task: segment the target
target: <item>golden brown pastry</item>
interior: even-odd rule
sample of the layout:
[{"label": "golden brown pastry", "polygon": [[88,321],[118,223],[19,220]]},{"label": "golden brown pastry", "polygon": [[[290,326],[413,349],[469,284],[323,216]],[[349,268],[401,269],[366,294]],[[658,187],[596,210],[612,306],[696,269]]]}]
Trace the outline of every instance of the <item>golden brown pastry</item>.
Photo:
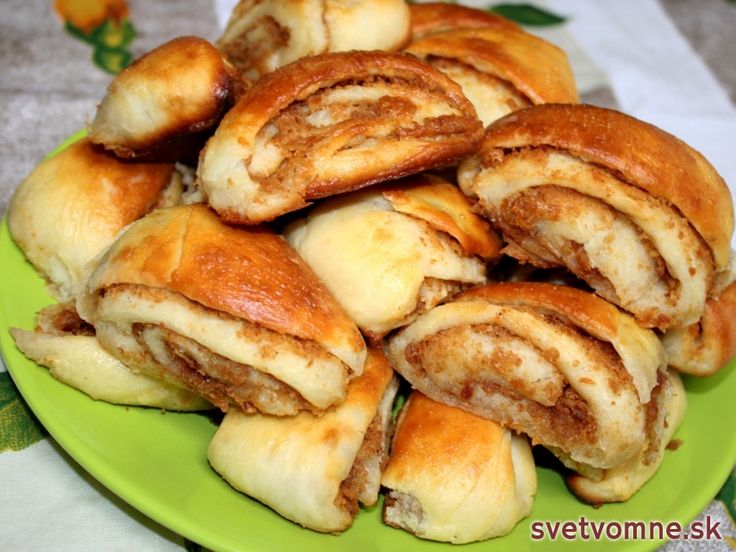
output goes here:
[{"label": "golden brown pastry", "polygon": [[455,408],[435,402],[415,390],[403,408],[398,421],[389,463],[383,475],[382,484],[388,491],[384,503],[383,518],[385,523],[408,531],[421,538],[456,543],[467,543],[504,535],[510,532],[519,521],[531,512],[537,485],[536,471],[529,441],[494,422]]},{"label": "golden brown pastry", "polygon": [[349,383],[346,401],[319,417],[304,412],[292,417],[276,417],[259,414],[250,414],[234,409],[228,412],[209,445],[208,458],[212,467],[236,489],[264,503],[285,517],[305,527],[322,532],[338,533],[348,528],[358,512],[358,502],[370,507],[377,502],[382,472],[387,460],[390,435],[392,403],[398,387],[397,379],[382,353],[374,349],[369,351],[363,374]]},{"label": "golden brown pastry", "polygon": [[202,152],[198,173],[198,183],[211,206],[228,222],[252,224],[301,208],[313,200],[452,163],[475,150],[483,131],[474,110],[457,85],[438,71],[409,55],[374,51],[325,54],[300,60],[260,79],[226,116]]},{"label": "golden brown pastry", "polygon": [[82,290],[98,256],[110,245],[120,230],[149,211],[162,200],[162,194],[171,181],[174,168],[171,164],[149,164],[121,161],[83,138],[60,153],[41,162],[17,188],[11,200],[8,211],[9,230],[14,240],[34,267],[49,282],[49,292],[56,298],[65,299],[71,297]]},{"label": "golden brown pastry", "polygon": [[418,57],[444,73],[460,85],[465,95],[473,104],[484,126],[513,111],[532,105],[546,103],[577,103],[579,99],[572,71],[566,55],[562,50],[545,40],[524,31],[507,26],[496,26],[487,28],[454,30],[435,33],[411,43],[405,51]]},{"label": "golden brown pastry", "polygon": [[304,57],[330,52],[354,50],[397,50],[408,42],[410,29],[409,8],[404,0],[366,0],[347,2],[340,0],[241,0],[234,9],[222,37],[218,40],[218,46],[249,80],[254,80],[282,66]]},{"label": "golden brown pastry", "polygon": [[203,204],[157,210],[129,227],[110,248],[91,277],[85,294],[76,302],[80,316],[95,327],[97,337],[103,347],[135,371],[192,389],[225,411],[232,404],[249,411],[255,410],[280,415],[291,415],[302,409],[321,411],[344,400],[348,380],[361,373],[366,352],[364,342],[358,330],[312,272],[282,238],[263,228],[239,229],[225,225]]},{"label": "golden brown pastry", "polygon": [[94,336],[94,329],[79,318],[72,301],[51,305],[39,312],[34,332],[11,327],[10,332],[18,348],[31,360],[49,368],[50,373],[58,380],[85,393],[92,398],[116,404],[153,407],[179,411],[200,410],[212,408],[211,404],[197,395],[183,388],[143,375],[134,373],[116,358],[102,348]]},{"label": "golden brown pastry", "polygon": [[666,448],[684,418],[687,402],[684,388],[678,374],[672,371],[660,372],[659,382],[652,393],[652,400],[646,405],[648,422],[646,442],[640,453],[623,463],[604,471],[602,479],[595,481],[578,474],[569,475],[566,480],[569,489],[583,501],[593,504],[616,502],[624,502],[630,498],[654,475],[663,461]]},{"label": "golden brown pastry", "polygon": [[599,469],[610,468],[627,460],[640,450],[645,440],[645,407],[657,379],[657,370],[665,368],[666,360],[663,348],[654,333],[637,325],[633,318],[593,294],[565,286],[527,282],[491,284],[472,289],[418,317],[413,323],[388,338],[387,354],[395,369],[417,389],[437,401],[464,409],[530,436],[534,444],[541,444],[553,451],[567,465],[594,477],[600,475]]},{"label": "golden brown pastry", "polygon": [[733,282],[718,295],[706,301],[704,313],[698,322],[682,328],[674,328],[667,331],[662,339],[668,357],[669,365],[680,372],[700,376],[712,375],[727,364],[736,354],[736,282]]},{"label": "golden brown pastry", "polygon": [[233,66],[226,61],[214,46],[202,38],[186,36],[173,39],[141,57],[113,79],[90,127],[89,135],[92,142],[102,145],[121,157],[176,161],[196,154],[223,115],[243,92],[245,84]]},{"label": "golden brown pastry", "polygon": [[465,287],[486,282],[486,262],[499,256],[501,242],[483,219],[471,212],[471,205],[457,187],[436,176],[422,175],[338,197],[320,204],[308,216],[289,225],[284,233],[287,240],[310,266],[365,335],[376,341],[391,330],[409,323],[417,316]]},{"label": "golden brown pastry", "polygon": [[488,127],[481,149],[461,164],[457,178],[464,192],[478,201],[479,206],[508,241],[507,254],[540,267],[565,266],[603,297],[635,315],[640,324],[661,329],[688,325],[700,319],[707,296],[718,293],[730,271],[730,244],[733,231],[733,211],[731,195],[724,181],[704,157],[678,139],[651,125],[612,110],[582,105],[542,105],[519,110]]},{"label": "golden brown pastry", "polygon": [[453,4],[438,2],[429,2],[425,3],[413,3],[409,5],[411,18],[411,24],[412,42],[430,34],[452,30],[483,28],[510,28],[520,30],[519,26],[514,22],[490,11]]}]

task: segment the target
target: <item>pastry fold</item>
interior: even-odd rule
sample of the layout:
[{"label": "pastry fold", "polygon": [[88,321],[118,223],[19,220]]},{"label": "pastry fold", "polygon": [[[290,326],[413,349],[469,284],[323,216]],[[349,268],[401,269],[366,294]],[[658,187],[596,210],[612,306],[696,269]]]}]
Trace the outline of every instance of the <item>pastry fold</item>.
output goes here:
[{"label": "pastry fold", "polygon": [[254,80],[282,66],[304,57],[330,52],[357,50],[397,50],[409,41],[410,19],[408,6],[404,0],[362,0],[358,2],[346,2],[339,0],[241,0],[234,8],[223,34],[217,43],[219,48],[247,79]]},{"label": "pastry fold", "polygon": [[726,365],[736,354],[736,282],[732,282],[720,293],[706,302],[704,312],[699,321],[688,326],[668,330],[662,338],[670,366],[680,372],[698,376],[712,375]]},{"label": "pastry fold", "polygon": [[121,405],[146,406],[178,411],[202,410],[212,408],[211,404],[197,395],[185,389],[148,376],[133,373],[130,369],[101,347],[94,335],[94,329],[82,321],[76,312],[72,301],[52,305],[39,312],[34,332],[11,327],[10,332],[17,346],[29,359],[48,368],[53,377],[65,384],[81,391],[94,399]]},{"label": "pastry fold", "polygon": [[409,5],[411,20],[411,30],[412,42],[434,33],[462,29],[491,28],[503,28],[520,29],[519,25],[512,21],[490,11],[454,4],[439,2],[429,2],[425,3],[413,3]]},{"label": "pastry fold", "polygon": [[305,206],[309,201],[449,164],[474,151],[482,135],[482,129],[473,107],[463,95],[459,86],[441,73],[410,55],[375,51],[325,54],[300,60],[260,79],[225,117],[201,154],[198,172],[198,185],[219,215],[229,222],[251,224],[270,219]]},{"label": "pastry fold", "polygon": [[384,523],[409,531],[420,538],[457,543],[467,543],[504,535],[510,532],[519,521],[531,512],[537,486],[536,469],[528,440],[511,432],[494,422],[455,408],[435,402],[415,390],[405,404],[398,420],[389,461],[381,482],[387,490],[383,513]]},{"label": "pastry fold", "polygon": [[616,111],[585,105],[538,105],[515,112],[489,126],[479,152],[462,162],[457,177],[464,192],[478,201],[480,208],[508,240],[507,254],[540,267],[565,266],[602,296],[633,314],[641,324],[662,329],[694,324],[701,316],[707,296],[717,294],[730,270],[730,243],[734,225],[732,199],[725,182],[703,156],[678,139],[653,126]]},{"label": "pastry fold", "polygon": [[566,478],[567,487],[583,501],[593,504],[623,502],[632,497],[657,471],[664,459],[665,451],[684,418],[687,407],[687,401],[684,388],[679,375],[671,370],[660,372],[659,382],[653,391],[651,401],[646,405],[648,422],[646,443],[640,452],[621,464],[604,471],[601,479],[595,481],[579,474],[572,474]]},{"label": "pastry fold", "polygon": [[484,126],[513,111],[532,105],[547,103],[577,103],[579,99],[572,71],[566,55],[561,49],[547,41],[524,31],[507,26],[496,26],[486,28],[453,30],[436,33],[412,42],[405,51],[422,59],[461,85],[464,94],[473,104]]},{"label": "pastry fold", "polygon": [[226,411],[231,403],[243,409],[288,416],[302,409],[320,411],[343,400],[348,380],[362,371],[366,350],[361,334],[310,269],[282,238],[263,228],[239,229],[225,225],[204,204],[193,205],[157,210],[129,227],[106,253],[90,279],[86,292],[76,301],[80,316],[95,327],[97,338],[105,348],[133,370],[189,388]]},{"label": "pastry fold", "polygon": [[381,351],[371,349],[368,354],[363,374],[350,382],[345,402],[317,417],[305,411],[293,417],[275,417],[259,414],[248,414],[234,409],[228,412],[209,445],[208,458],[212,468],[236,489],[264,503],[285,517],[305,527],[322,532],[338,533],[348,528],[358,512],[358,502],[370,507],[376,503],[380,486],[381,473],[387,460],[390,435],[392,403],[399,384]]},{"label": "pastry fold", "polygon": [[121,157],[175,161],[196,156],[208,136],[226,111],[243,92],[245,85],[235,69],[212,44],[202,38],[186,36],[174,39],[147,53],[121,72],[112,80],[90,126],[90,140],[105,147]]},{"label": "pastry fold", "polygon": [[8,222],[11,236],[30,262],[49,284],[49,291],[55,298],[66,299],[82,291],[99,255],[109,246],[122,228],[145,214],[162,200],[162,194],[172,180],[174,166],[170,164],[123,162],[83,138],[56,155],[41,162],[16,189],[8,208]]},{"label": "pastry fold", "polygon": [[564,286],[542,283],[499,283],[474,288],[420,316],[410,325],[388,338],[387,354],[395,369],[417,389],[431,398],[495,421],[531,437],[533,444],[541,444],[553,451],[565,464],[596,477],[598,469],[609,468],[629,459],[642,448],[645,438],[645,405],[657,380],[657,371],[666,365],[664,350],[653,332],[639,327],[631,317],[593,294]]},{"label": "pastry fold", "polygon": [[471,211],[471,205],[457,187],[436,176],[422,175],[346,195],[321,203],[305,218],[291,223],[284,232],[286,239],[317,274],[365,335],[376,341],[395,328],[409,323],[420,314],[469,285],[486,283],[486,262],[499,256],[501,241],[485,221]]}]

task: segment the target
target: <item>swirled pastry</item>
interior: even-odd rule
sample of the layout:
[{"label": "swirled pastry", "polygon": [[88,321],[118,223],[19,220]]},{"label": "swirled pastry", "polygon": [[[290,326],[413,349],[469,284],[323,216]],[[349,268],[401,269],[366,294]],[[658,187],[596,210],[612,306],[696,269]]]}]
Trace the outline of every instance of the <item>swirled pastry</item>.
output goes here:
[{"label": "swirled pastry", "polygon": [[438,2],[429,2],[425,3],[413,3],[409,5],[411,20],[411,26],[412,42],[427,35],[439,32],[462,29],[489,28],[510,28],[520,30],[519,26],[514,22],[490,11],[453,4]]},{"label": "swirled pastry", "polygon": [[635,315],[640,324],[661,329],[688,325],[700,319],[707,296],[718,292],[724,274],[730,274],[730,243],[733,232],[733,209],[731,195],[724,181],[704,157],[676,138],[651,125],[612,110],[582,105],[544,105],[531,107],[506,116],[489,127],[480,151],[460,164],[458,176],[462,191],[478,200],[481,209],[503,233],[509,244],[505,251],[516,258],[543,267],[566,266],[603,297]]},{"label": "swirled pastry", "polygon": [[209,42],[197,37],[187,36],[173,39],[141,57],[113,79],[90,127],[90,140],[125,158],[140,158],[176,161],[197,153],[214,127],[244,89],[245,84],[235,70]]},{"label": "swirled pastry", "polygon": [[9,230],[16,243],[36,269],[49,282],[49,291],[54,297],[65,299],[81,292],[95,264],[95,258],[108,247],[122,228],[142,216],[158,204],[164,191],[171,181],[174,168],[171,164],[147,164],[121,161],[83,138],[56,155],[41,162],[17,188],[11,200],[8,211]]},{"label": "swirled pastry", "polygon": [[471,211],[470,204],[457,187],[438,177],[422,175],[346,195],[321,203],[304,219],[297,220],[287,227],[284,233],[288,241],[323,281],[336,299],[364,333],[375,341],[393,329],[411,322],[417,316],[468,285],[485,283],[486,262],[498,256],[501,243],[485,221]]},{"label": "swirled pastry", "polygon": [[531,512],[537,485],[536,470],[528,439],[515,434],[496,423],[461,410],[435,402],[415,390],[403,408],[398,421],[389,463],[383,475],[382,484],[388,491],[384,504],[383,517],[385,523],[408,531],[421,538],[456,543],[466,543],[501,536],[510,532],[519,521]]},{"label": "swirled pastry", "polygon": [[669,365],[680,372],[700,376],[712,375],[727,364],[736,354],[736,282],[733,282],[720,293],[706,302],[704,312],[699,321],[686,327],[669,329],[663,336],[662,340],[668,356]]},{"label": "swirled pastry", "polygon": [[411,43],[405,51],[424,60],[460,84],[466,97],[472,102],[484,126],[511,112],[534,104],[551,103],[577,103],[579,100],[572,71],[566,55],[562,50],[545,40],[523,31],[506,25],[486,28],[455,30],[432,34]]},{"label": "swirled pastry", "polygon": [[134,370],[194,390],[225,411],[232,404],[246,410],[256,410],[279,415],[291,415],[302,409],[321,411],[344,400],[348,379],[361,373],[366,351],[358,330],[299,256],[278,236],[263,228],[239,229],[226,226],[205,205],[197,204],[158,210],[130,226],[110,248],[91,277],[86,292],[76,301],[80,315],[95,327],[97,337],[104,348]]},{"label": "swirled pastry", "polygon": [[438,71],[409,55],[375,51],[325,54],[300,60],[260,79],[226,116],[202,152],[198,172],[198,184],[219,216],[230,222],[251,224],[270,219],[305,206],[309,201],[449,164],[474,151],[483,132],[472,106],[462,94],[460,87]]},{"label": "swirled pastry", "polygon": [[633,318],[593,294],[572,288],[543,283],[498,283],[475,288],[421,315],[410,325],[388,338],[387,354],[392,364],[414,387],[435,400],[464,409],[530,436],[534,444],[541,444],[550,449],[565,463],[594,477],[599,474],[595,468],[609,468],[627,460],[640,450],[645,440],[645,406],[657,379],[657,371],[666,364],[664,350],[654,333],[637,325]]},{"label": "swirled pastry", "polygon": [[358,512],[358,502],[371,507],[377,501],[382,472],[387,460],[390,435],[392,403],[399,384],[383,354],[375,349],[369,351],[363,374],[350,382],[345,402],[317,417],[305,411],[293,417],[275,417],[259,414],[250,414],[234,409],[228,412],[209,445],[208,456],[211,466],[236,489],[266,504],[285,517],[305,527],[322,532],[338,533],[348,528]]},{"label": "swirled pastry", "polygon": [[687,402],[684,388],[678,374],[672,371],[660,372],[659,382],[653,391],[651,401],[646,405],[648,424],[647,442],[639,454],[619,465],[604,471],[602,479],[595,481],[578,474],[569,475],[566,480],[569,489],[582,500],[592,504],[596,504],[625,501],[632,497],[657,471],[664,459],[665,450],[684,418]]},{"label": "swirled pastry", "polygon": [[359,2],[346,2],[339,0],[241,0],[234,9],[222,37],[218,40],[218,47],[248,79],[254,80],[282,66],[304,57],[330,52],[354,50],[397,50],[408,42],[410,29],[409,8],[404,0],[363,0]]},{"label": "swirled pastry", "polygon": [[134,373],[116,358],[103,349],[94,336],[94,329],[79,318],[72,301],[51,305],[39,312],[34,332],[11,327],[10,332],[18,348],[31,360],[49,368],[50,373],[58,380],[85,393],[92,398],[116,404],[153,407],[179,411],[210,409],[212,405],[197,395],[183,388],[143,375]]}]

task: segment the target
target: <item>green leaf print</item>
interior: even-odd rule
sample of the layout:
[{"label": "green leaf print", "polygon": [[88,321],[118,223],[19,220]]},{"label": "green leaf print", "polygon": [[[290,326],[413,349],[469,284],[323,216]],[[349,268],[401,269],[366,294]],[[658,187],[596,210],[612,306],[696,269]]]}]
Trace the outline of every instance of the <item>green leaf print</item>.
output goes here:
[{"label": "green leaf print", "polygon": [[37,420],[21,397],[7,372],[0,372],[0,452],[21,450],[26,448],[45,437],[47,433]]},{"label": "green leaf print", "polygon": [[508,4],[502,3],[489,6],[488,10],[496,13],[506,18],[514,21],[522,25],[531,26],[551,26],[560,24],[565,22],[567,18],[551,12],[530,4]]},{"label": "green leaf print", "polygon": [[132,55],[129,51],[122,49],[111,49],[98,45],[95,49],[93,55],[93,60],[96,65],[112,75],[116,74],[129,65],[132,61]]},{"label": "green leaf print", "polygon": [[734,521],[736,521],[736,471],[732,471],[717,497],[723,502]]},{"label": "green leaf print", "polygon": [[130,44],[136,35],[133,25],[127,20],[116,21],[108,19],[92,31],[90,35],[91,40],[95,45],[105,47],[109,49],[122,49]]}]

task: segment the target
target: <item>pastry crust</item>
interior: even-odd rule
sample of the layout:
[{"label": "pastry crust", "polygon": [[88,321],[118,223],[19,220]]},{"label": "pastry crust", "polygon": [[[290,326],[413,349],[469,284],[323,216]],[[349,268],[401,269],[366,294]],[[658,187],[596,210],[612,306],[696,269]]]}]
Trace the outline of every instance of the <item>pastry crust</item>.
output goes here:
[{"label": "pastry crust", "polygon": [[304,57],[330,52],[357,50],[397,50],[408,42],[410,29],[409,10],[404,0],[363,0],[359,2],[346,2],[338,0],[241,0],[234,8],[223,35],[217,45],[248,79],[254,80],[282,66]]},{"label": "pastry crust", "polygon": [[364,373],[350,383],[345,401],[319,417],[304,412],[292,417],[277,418],[260,414],[247,414],[237,410],[229,411],[209,445],[208,458],[212,467],[236,489],[264,503],[285,517],[305,527],[322,532],[339,533],[349,527],[358,511],[358,501],[369,506],[377,501],[381,474],[388,455],[388,437],[391,431],[391,407],[398,385],[392,370],[382,353],[374,349],[369,351]]},{"label": "pastry crust", "polygon": [[437,2],[429,2],[425,3],[413,3],[409,5],[411,17],[411,26],[412,42],[427,35],[439,32],[462,29],[489,28],[508,28],[520,30],[519,25],[512,21],[492,12],[460,5]]},{"label": "pastry crust", "polygon": [[170,182],[174,168],[171,164],[123,162],[83,138],[56,155],[41,162],[17,188],[11,200],[8,211],[8,224],[13,239],[36,269],[49,282],[49,290],[55,298],[66,299],[82,291],[87,279],[94,268],[96,259],[112,242],[121,229],[145,214],[156,205],[162,192]]},{"label": "pastry crust", "polygon": [[542,105],[520,110],[490,125],[479,152],[462,163],[457,174],[462,191],[479,200],[480,206],[510,242],[506,251],[516,258],[543,267],[566,266],[608,300],[633,313],[642,324],[663,329],[691,324],[701,316],[707,295],[717,292],[724,273],[730,271],[730,242],[733,231],[733,211],[730,193],[722,179],[701,155],[676,138],[648,124],[612,110],[582,105]]},{"label": "pastry crust", "polygon": [[289,242],[322,280],[349,315],[370,339],[376,342],[392,329],[407,324],[423,312],[469,285],[485,283],[485,262],[498,258],[501,243],[485,221],[471,212],[470,204],[458,188],[438,177],[423,175],[339,197],[322,203],[305,218],[291,223],[284,232]]},{"label": "pastry crust", "polygon": [[464,409],[529,435],[534,443],[548,447],[568,465],[579,467],[595,478],[598,469],[612,467],[630,458],[642,447],[645,437],[644,405],[649,401],[658,370],[666,366],[664,351],[654,333],[638,326],[631,317],[588,292],[551,284],[528,283],[490,284],[469,291],[421,315],[417,320],[388,339],[387,354],[395,368],[416,388],[435,400]]},{"label": "pastry crust", "polygon": [[483,124],[487,125],[510,112],[533,104],[552,103],[577,103],[579,98],[571,68],[565,53],[553,44],[522,30],[507,26],[498,26],[486,28],[453,30],[433,34],[411,43],[405,51],[419,57],[446,74],[461,85],[464,93],[475,107]]},{"label": "pastry crust", "polygon": [[515,434],[496,423],[461,410],[435,402],[414,390],[403,408],[398,421],[389,462],[381,482],[388,491],[384,504],[383,517],[385,523],[408,531],[421,538],[456,543],[468,543],[508,534],[520,520],[531,512],[537,485],[536,470],[528,440]]},{"label": "pastry crust", "polygon": [[112,151],[120,157],[175,161],[196,155],[208,136],[226,111],[243,92],[246,85],[229,62],[225,60],[215,47],[203,39],[191,35],[174,39],[145,54],[113,79],[90,127],[90,140]]},{"label": "pastry crust", "polygon": [[473,108],[463,95],[460,87],[437,71],[410,55],[376,51],[325,54],[300,60],[262,78],[227,115],[202,152],[198,172],[198,185],[219,215],[229,222],[251,224],[270,219],[305,206],[309,201],[449,164],[474,151],[483,131]]},{"label": "pastry crust", "polygon": [[321,410],[343,399],[348,378],[361,373],[365,355],[365,345],[357,329],[312,272],[283,239],[264,228],[239,229],[226,226],[205,205],[198,204],[156,211],[129,228],[109,249],[91,278],[85,295],[77,302],[80,315],[96,327],[98,338],[106,348],[135,370],[191,386],[226,411],[231,401],[243,408],[253,408],[278,414],[292,413],[302,408]]}]

